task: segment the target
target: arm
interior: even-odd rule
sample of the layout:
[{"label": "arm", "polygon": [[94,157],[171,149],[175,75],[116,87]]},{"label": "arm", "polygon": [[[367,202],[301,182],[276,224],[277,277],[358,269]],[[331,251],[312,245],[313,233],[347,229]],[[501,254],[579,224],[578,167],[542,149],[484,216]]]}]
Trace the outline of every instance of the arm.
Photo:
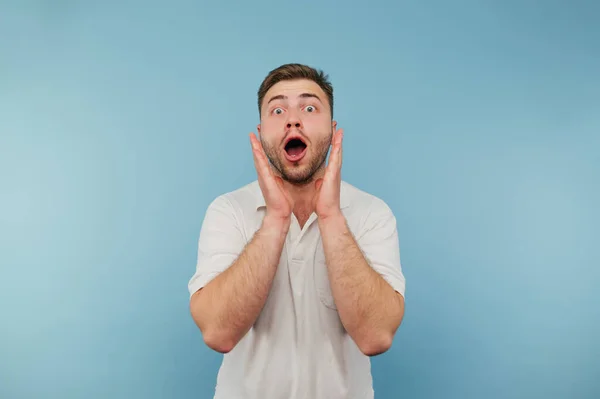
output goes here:
[{"label": "arm", "polygon": [[340,318],[346,330],[363,353],[370,356],[385,352],[391,345],[395,333],[400,324],[404,314],[404,278],[401,272],[398,240],[395,219],[389,207],[380,200],[373,200],[365,227],[358,241],[353,238],[340,207],[340,198],[343,132],[340,128],[333,136],[331,156],[324,177],[316,181],[315,207],[318,217],[330,284]]},{"label": "arm", "polygon": [[[319,221],[332,293],[343,325],[361,350],[365,355],[372,356],[385,352],[390,348],[394,335],[400,324],[404,314],[404,297],[398,292],[369,263],[347,225],[344,216],[340,212],[337,216],[325,218]],[[397,251],[395,227],[392,234],[379,234],[385,231],[376,231],[369,236],[365,236],[365,248],[372,248],[374,253],[378,251],[391,251],[393,257]],[[391,227],[388,221],[387,228]]]},{"label": "arm", "polygon": [[290,196],[284,189],[281,177],[275,176],[270,167],[263,148],[255,135],[250,134],[255,166],[258,174],[258,182],[266,204],[266,212],[261,226],[247,246],[239,228],[230,203],[222,198],[212,203],[204,221],[199,242],[199,257],[196,275],[190,283],[190,289],[193,293],[190,301],[191,315],[202,332],[205,342],[210,348],[223,353],[230,352],[255,322],[267,299],[277,268],[285,240],[291,221],[292,204]]},{"label": "arm", "polygon": [[202,333],[207,346],[221,353],[228,353],[249,330],[256,320],[264,305],[269,293],[276,272],[287,231],[285,225],[266,216],[261,227],[231,266],[221,273],[203,288],[193,294],[190,303],[192,317]]}]

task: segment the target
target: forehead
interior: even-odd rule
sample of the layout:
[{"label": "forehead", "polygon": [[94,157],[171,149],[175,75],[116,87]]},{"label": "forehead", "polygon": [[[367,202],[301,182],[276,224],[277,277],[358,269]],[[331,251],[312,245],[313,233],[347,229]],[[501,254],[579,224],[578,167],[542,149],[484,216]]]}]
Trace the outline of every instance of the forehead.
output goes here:
[{"label": "forehead", "polygon": [[266,93],[264,99],[265,106],[269,100],[274,96],[281,95],[286,96],[290,100],[294,100],[302,94],[307,93],[315,94],[320,98],[323,103],[327,103],[327,96],[318,84],[311,80],[303,79],[298,79],[296,80],[289,80],[281,81],[272,86]]}]

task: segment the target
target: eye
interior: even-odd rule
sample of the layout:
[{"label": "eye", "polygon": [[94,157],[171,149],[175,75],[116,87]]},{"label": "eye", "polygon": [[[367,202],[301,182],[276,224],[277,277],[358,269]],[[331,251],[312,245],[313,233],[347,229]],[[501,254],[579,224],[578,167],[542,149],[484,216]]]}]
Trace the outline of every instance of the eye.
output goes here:
[{"label": "eye", "polygon": [[279,115],[283,113],[283,109],[278,107],[279,108],[275,108],[272,112],[273,114],[278,115]]},{"label": "eye", "polygon": [[317,109],[314,106],[310,105],[308,106],[304,109],[308,112],[312,112],[311,113],[315,111]]}]

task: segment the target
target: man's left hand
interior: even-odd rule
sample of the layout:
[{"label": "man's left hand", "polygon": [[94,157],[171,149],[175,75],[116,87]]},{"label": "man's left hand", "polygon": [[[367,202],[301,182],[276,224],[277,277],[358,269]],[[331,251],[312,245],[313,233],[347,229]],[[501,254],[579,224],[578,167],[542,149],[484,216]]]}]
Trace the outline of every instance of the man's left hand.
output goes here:
[{"label": "man's left hand", "polygon": [[324,177],[319,179],[315,182],[316,186],[316,191],[314,199],[314,209],[319,219],[326,219],[335,216],[341,215],[340,202],[341,173],[342,159],[342,150],[343,130],[339,129],[334,133],[332,141],[332,148],[331,153]]}]

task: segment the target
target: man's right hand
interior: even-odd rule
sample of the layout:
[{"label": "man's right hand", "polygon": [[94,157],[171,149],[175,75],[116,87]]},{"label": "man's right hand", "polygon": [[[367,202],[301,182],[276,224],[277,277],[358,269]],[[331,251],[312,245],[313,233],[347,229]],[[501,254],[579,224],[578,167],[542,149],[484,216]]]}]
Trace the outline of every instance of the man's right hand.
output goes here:
[{"label": "man's right hand", "polygon": [[250,139],[253,151],[254,162],[258,177],[258,182],[265,200],[267,210],[265,218],[271,220],[276,223],[282,223],[285,228],[289,228],[293,206],[293,201],[291,197],[284,187],[282,178],[274,174],[270,166],[262,145],[257,138],[254,133],[250,133]]},{"label": "man's right hand", "polygon": [[[209,208],[206,218],[213,222],[204,225],[199,244],[199,252],[203,254],[198,266],[203,268],[207,274],[217,271],[217,276],[196,292],[191,298],[190,305],[192,316],[201,331],[207,345],[218,352],[229,353],[252,327],[264,307],[276,274],[291,221],[293,202],[284,188],[282,179],[274,175],[262,146],[253,133],[250,138],[260,187],[264,196],[267,210],[261,226],[248,243],[240,232],[235,216],[235,210],[229,201],[223,199]],[[221,238],[228,234],[232,234],[232,242],[222,242]],[[224,267],[222,257],[229,257],[231,264]]]}]

